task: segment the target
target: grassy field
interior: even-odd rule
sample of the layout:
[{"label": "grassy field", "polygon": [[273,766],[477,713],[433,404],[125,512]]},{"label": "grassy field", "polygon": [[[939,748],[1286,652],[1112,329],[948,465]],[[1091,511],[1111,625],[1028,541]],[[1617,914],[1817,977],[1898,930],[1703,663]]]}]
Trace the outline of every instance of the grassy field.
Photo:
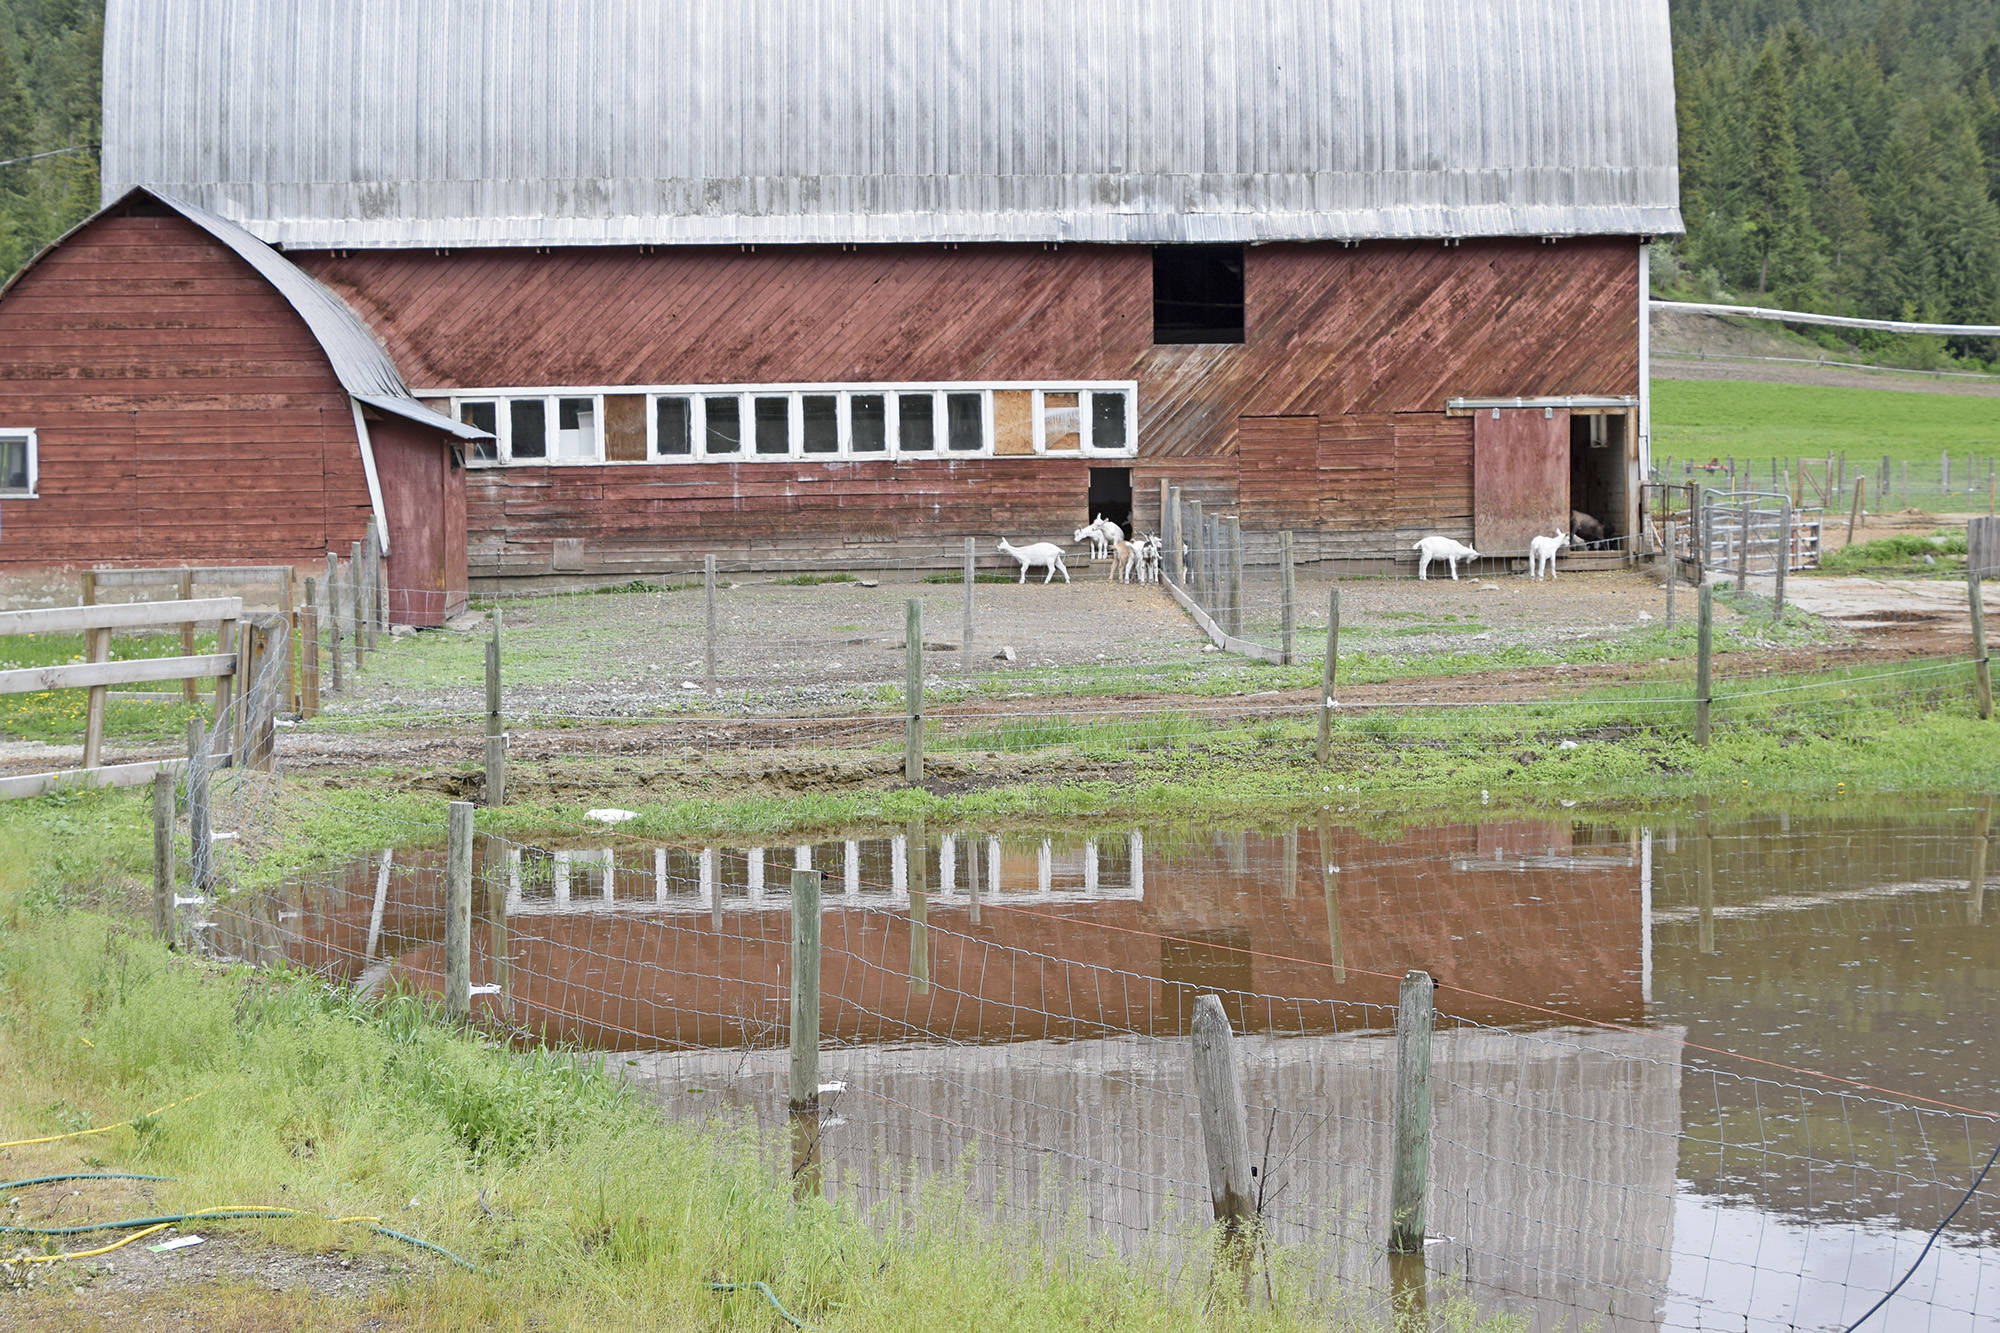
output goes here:
[{"label": "grassy field", "polygon": [[1983,458],[2000,453],[2000,399],[1903,391],[1726,381],[1655,380],[1652,385],[1654,455],[1696,460],[1733,456],[1738,459],[1815,458],[1847,451],[1851,462],[1877,463],[1883,457],[1924,467],[1933,478],[1941,451],[1950,451],[1956,466],[1968,451]]}]

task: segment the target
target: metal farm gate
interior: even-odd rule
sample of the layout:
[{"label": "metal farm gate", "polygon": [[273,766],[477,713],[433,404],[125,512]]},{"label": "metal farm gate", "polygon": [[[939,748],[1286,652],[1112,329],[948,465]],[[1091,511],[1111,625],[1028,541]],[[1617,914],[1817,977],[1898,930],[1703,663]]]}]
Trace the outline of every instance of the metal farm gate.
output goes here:
[{"label": "metal farm gate", "polygon": [[1704,493],[1693,548],[1705,571],[1724,573],[1741,571],[1751,575],[1774,575],[1782,551],[1788,572],[1815,569],[1819,565],[1823,510],[1816,508],[1790,508],[1788,495],[1770,492],[1741,491],[1733,493]]}]

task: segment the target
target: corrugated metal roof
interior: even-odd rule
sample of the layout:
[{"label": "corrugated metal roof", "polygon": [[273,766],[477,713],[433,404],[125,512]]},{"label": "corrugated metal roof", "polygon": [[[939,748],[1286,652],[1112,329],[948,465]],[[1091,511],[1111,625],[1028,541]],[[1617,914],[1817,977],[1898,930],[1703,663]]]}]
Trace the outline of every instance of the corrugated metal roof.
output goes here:
[{"label": "corrugated metal roof", "polygon": [[160,201],[212,235],[256,269],[301,317],[323,349],[345,392],[362,403],[468,440],[488,438],[486,434],[424,406],[413,397],[388,354],[359,316],[336,295],[244,228],[208,210],[160,191],[147,191]]},{"label": "corrugated metal roof", "polygon": [[635,243],[970,241],[1156,241],[1671,233],[1681,230],[1667,0],[625,0],[109,0],[105,36],[103,188],[107,199],[144,184],[234,219],[267,241],[298,247],[413,247]]}]

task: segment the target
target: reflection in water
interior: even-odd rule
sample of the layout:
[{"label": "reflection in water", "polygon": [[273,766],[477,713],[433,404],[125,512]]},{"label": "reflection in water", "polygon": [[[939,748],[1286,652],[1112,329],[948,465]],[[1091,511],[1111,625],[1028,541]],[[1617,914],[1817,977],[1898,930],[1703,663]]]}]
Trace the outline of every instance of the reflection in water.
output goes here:
[{"label": "reflection in water", "polygon": [[[784,1125],[791,867],[823,872],[822,1078],[845,1086],[822,1116],[789,1122],[798,1185],[864,1204],[902,1197],[917,1172],[967,1170],[976,1197],[1059,1227],[1075,1213],[1123,1244],[1205,1221],[1206,1181],[1183,1040],[1199,993],[1218,992],[1245,1047],[1246,1091],[1272,1235],[1308,1248],[1329,1281],[1365,1280],[1398,1302],[1424,1300],[1423,1269],[1390,1272],[1383,1249],[1392,1091],[1391,1009],[1402,972],[1421,966],[1440,979],[1429,1274],[1467,1278],[1475,1297],[1574,1328],[1822,1326],[1859,1313],[1905,1264],[1990,1150],[1993,1122],[1809,1076],[1809,1068],[1986,1112],[2000,1067],[1981,1023],[2000,958],[1982,908],[1990,802],[1917,820],[1695,817],[1649,830],[1594,822],[1485,822],[1375,835],[1330,822],[1276,831],[1093,830],[1070,838],[925,830],[787,847],[524,847],[479,839],[475,1010],[524,1037],[612,1048],[674,1110],[702,1114],[721,1102]],[[375,986],[439,987],[442,848],[407,847],[220,917],[217,947]],[[1888,1315],[1931,1328],[1969,1327],[2000,1304],[1994,1209],[1975,1199]]]}]

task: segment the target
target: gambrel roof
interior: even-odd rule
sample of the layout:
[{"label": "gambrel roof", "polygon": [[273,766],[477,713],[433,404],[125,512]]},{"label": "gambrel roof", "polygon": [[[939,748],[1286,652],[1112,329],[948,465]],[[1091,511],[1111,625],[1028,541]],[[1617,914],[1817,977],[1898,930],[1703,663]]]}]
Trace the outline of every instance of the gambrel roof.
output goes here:
[{"label": "gambrel roof", "polygon": [[1668,0],[315,0],[108,0],[104,60],[104,198],[144,185],[216,212],[276,245],[323,248],[750,242],[1035,241],[1122,242],[1671,233],[1681,230]]}]

